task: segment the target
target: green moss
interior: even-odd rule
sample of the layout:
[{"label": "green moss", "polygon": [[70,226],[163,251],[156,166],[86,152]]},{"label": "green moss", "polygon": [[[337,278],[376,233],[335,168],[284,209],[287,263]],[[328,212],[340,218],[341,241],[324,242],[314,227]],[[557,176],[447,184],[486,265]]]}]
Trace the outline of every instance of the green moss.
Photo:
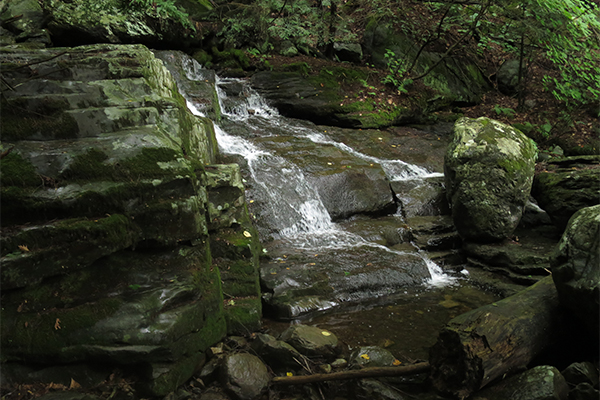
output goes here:
[{"label": "green moss", "polygon": [[[87,181],[92,180],[126,181],[153,178],[159,178],[167,176],[174,176],[180,174],[193,174],[188,162],[183,160],[183,155],[175,150],[168,148],[144,148],[139,155],[132,158],[120,161],[113,164],[107,164],[108,156],[102,151],[92,148],[86,152],[76,157],[66,170],[58,176],[62,179],[76,181],[83,180]],[[173,163],[175,168],[167,168],[163,163]]]},{"label": "green moss", "polygon": [[247,334],[250,332],[255,332],[261,328],[262,306],[260,297],[249,297],[247,298],[238,298],[231,300],[225,302],[224,312],[227,323],[227,332],[229,335],[240,334]]},{"label": "green moss", "polygon": [[298,72],[303,76],[308,76],[311,71],[310,66],[305,62],[297,62],[299,63],[295,63],[285,64],[281,66],[281,71],[292,72]]},{"label": "green moss", "polygon": [[52,139],[67,139],[77,137],[79,130],[77,122],[72,116],[65,112],[70,107],[68,103],[65,99],[55,99],[48,97],[37,101],[36,104],[30,104],[30,100],[23,98],[8,101],[3,98],[1,102],[2,116],[2,136],[3,140],[12,140],[37,139],[43,138]]},{"label": "green moss", "polygon": [[40,186],[42,182],[34,166],[29,161],[22,158],[20,154],[14,152],[13,151],[0,160],[0,181],[3,186],[14,186],[25,187]]},{"label": "green moss", "polygon": [[[14,310],[9,311],[2,309],[2,331],[1,340],[4,356],[8,358],[17,354],[37,354],[40,362],[44,361],[44,357],[54,358],[61,353],[62,349],[72,344],[72,338],[79,333],[115,313],[122,304],[122,300],[115,298],[110,298],[94,303],[88,303],[77,307],[66,309],[54,309],[49,311],[33,313],[18,313]],[[94,344],[98,339],[90,338],[86,344]]]}]

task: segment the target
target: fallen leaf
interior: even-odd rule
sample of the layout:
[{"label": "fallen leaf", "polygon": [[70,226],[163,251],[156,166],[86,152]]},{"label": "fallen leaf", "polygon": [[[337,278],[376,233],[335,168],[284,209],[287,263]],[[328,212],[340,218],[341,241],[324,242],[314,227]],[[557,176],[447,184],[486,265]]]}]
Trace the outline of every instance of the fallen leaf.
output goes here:
[{"label": "fallen leaf", "polygon": [[293,374],[292,372],[288,372],[287,371],[286,376],[290,377],[294,375]]},{"label": "fallen leaf", "polygon": [[18,245],[18,247],[21,251],[25,252],[29,252],[30,251],[26,245]]},{"label": "fallen leaf", "polygon": [[322,331],[322,335],[327,336],[331,336],[331,333],[326,331]]},{"label": "fallen leaf", "polygon": [[61,329],[60,323],[60,319],[58,317],[55,322],[54,329],[57,330]]},{"label": "fallen leaf", "polygon": [[249,238],[250,237],[252,236],[250,232],[246,231],[244,231],[243,234],[244,236]]},{"label": "fallen leaf", "polygon": [[75,381],[75,380],[71,378],[71,382],[69,386],[69,390],[81,388],[81,385]]},{"label": "fallen leaf", "polygon": [[397,366],[401,364],[401,362],[397,359],[395,359],[392,364],[395,366]]},{"label": "fallen leaf", "polygon": [[370,358],[368,354],[362,354],[360,357],[366,360],[369,360]]}]

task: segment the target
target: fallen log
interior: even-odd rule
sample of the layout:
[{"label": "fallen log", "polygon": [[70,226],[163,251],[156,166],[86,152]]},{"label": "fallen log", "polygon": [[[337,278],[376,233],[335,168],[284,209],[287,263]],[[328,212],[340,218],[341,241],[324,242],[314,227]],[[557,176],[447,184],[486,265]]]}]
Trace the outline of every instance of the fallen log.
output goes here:
[{"label": "fallen log", "polygon": [[510,373],[524,369],[530,361],[557,340],[561,335],[564,315],[560,309],[556,290],[551,275],[519,293],[492,304],[481,307],[454,318],[442,329],[436,343],[430,350],[431,382],[438,391],[463,399],[498,378]]},{"label": "fallen log", "polygon": [[423,362],[411,365],[394,367],[374,367],[323,374],[319,374],[279,377],[274,377],[271,382],[274,384],[287,385],[303,384],[328,381],[340,380],[359,379],[377,377],[382,377],[403,376],[429,372],[429,363]]}]

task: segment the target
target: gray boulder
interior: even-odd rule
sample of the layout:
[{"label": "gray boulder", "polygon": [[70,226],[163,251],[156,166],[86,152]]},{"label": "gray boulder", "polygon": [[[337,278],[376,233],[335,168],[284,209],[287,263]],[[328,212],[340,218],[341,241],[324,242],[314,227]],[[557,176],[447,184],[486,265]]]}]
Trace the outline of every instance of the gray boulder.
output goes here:
[{"label": "gray boulder", "polygon": [[554,280],[561,303],[580,319],[594,336],[598,336],[599,324],[600,252],[600,205],[584,208],[573,215],[557,247],[550,260]]},{"label": "gray boulder", "polygon": [[270,381],[270,376],[266,367],[262,361],[257,357],[248,353],[236,353],[227,355],[221,370],[221,380],[226,389],[236,398],[240,400],[249,400],[256,399],[260,394],[266,390]]},{"label": "gray boulder", "polygon": [[453,218],[456,228],[463,239],[478,242],[488,242],[499,241],[511,235],[518,224],[529,196],[532,183],[537,151],[533,142],[517,129],[494,120],[482,117],[477,119],[461,118],[455,124],[453,141],[447,150],[444,167],[448,201],[451,205]]},{"label": "gray boulder", "polygon": [[279,339],[289,344],[307,357],[324,357],[333,360],[340,354],[341,349],[336,335],[326,330],[314,326],[300,325],[294,325],[287,329],[280,335]]},{"label": "gray boulder", "polygon": [[498,85],[499,90],[504,94],[509,95],[513,95],[517,93],[518,87],[519,60],[508,60],[501,65],[496,75],[496,78]]},{"label": "gray boulder", "polygon": [[536,175],[533,184],[532,193],[541,208],[545,210],[554,224],[561,229],[565,229],[569,220],[574,213],[582,208],[592,206],[600,203],[600,156],[575,156],[549,160],[545,166],[545,170]]}]

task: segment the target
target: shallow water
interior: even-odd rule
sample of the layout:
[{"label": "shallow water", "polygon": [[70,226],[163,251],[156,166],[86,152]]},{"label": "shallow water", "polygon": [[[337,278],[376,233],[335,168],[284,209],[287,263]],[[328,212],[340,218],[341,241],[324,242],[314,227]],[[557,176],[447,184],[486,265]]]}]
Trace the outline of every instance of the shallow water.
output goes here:
[{"label": "shallow water", "polygon": [[[428,359],[429,348],[435,343],[439,330],[451,319],[463,313],[501,299],[498,294],[479,287],[467,278],[456,279],[455,285],[442,287],[426,287],[409,289],[402,293],[368,304],[363,304],[337,312],[329,313],[307,319],[301,319],[291,322],[317,326],[331,331],[344,343],[352,349],[364,346],[379,346],[388,349],[402,362],[409,362]],[[276,336],[290,326],[290,322],[279,322],[265,318],[263,327],[271,334]]]}]

